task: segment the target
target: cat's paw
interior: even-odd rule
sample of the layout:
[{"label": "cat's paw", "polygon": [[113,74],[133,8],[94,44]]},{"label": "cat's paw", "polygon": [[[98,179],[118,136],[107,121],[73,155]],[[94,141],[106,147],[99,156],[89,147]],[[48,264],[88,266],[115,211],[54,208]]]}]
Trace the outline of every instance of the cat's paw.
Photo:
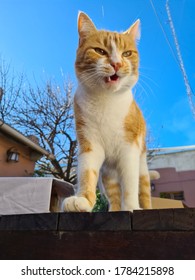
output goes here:
[{"label": "cat's paw", "polygon": [[87,199],[84,197],[71,196],[71,197],[66,198],[63,203],[62,208],[63,208],[62,211],[67,212],[90,212],[92,211],[92,207]]},{"label": "cat's paw", "polygon": [[144,210],[138,206],[139,207],[133,207],[135,208],[129,207],[124,207],[123,206],[122,211],[128,211],[133,213],[134,210]]},{"label": "cat's paw", "polygon": [[142,208],[138,208],[134,209],[130,208],[127,210],[124,211],[128,211],[133,213],[135,210],[144,210]]}]

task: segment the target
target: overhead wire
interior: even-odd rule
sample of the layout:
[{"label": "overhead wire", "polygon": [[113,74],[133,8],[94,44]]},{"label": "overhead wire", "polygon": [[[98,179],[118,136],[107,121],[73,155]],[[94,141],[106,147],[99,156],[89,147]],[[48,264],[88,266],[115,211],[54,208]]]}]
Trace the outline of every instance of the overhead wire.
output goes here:
[{"label": "overhead wire", "polygon": [[172,52],[173,57],[178,65],[179,67],[179,63],[176,55],[172,47],[168,37],[164,29],[159,16],[154,5],[152,0],[150,0],[150,4],[151,4],[153,10],[158,22],[160,27],[162,31],[164,36],[169,48],[170,48],[171,54]]},{"label": "overhead wire", "polygon": [[187,94],[188,99],[191,111],[195,120],[195,106],[193,102],[192,97],[194,94],[187,75],[182,57],[176,33],[171,15],[170,9],[168,4],[169,0],[167,0],[165,6],[168,18],[168,23],[169,23],[172,34],[173,37],[176,50],[176,55],[173,49],[166,33],[164,29],[159,16],[152,0],[150,0],[150,3],[151,5],[160,27],[162,31],[168,45],[174,58],[182,73],[182,77],[183,76]]},{"label": "overhead wire", "polygon": [[176,33],[171,15],[171,14],[168,2],[170,1],[168,0],[167,0],[165,5],[169,22],[169,23],[172,33],[175,45],[180,68],[181,71],[183,76],[187,94],[190,107],[194,118],[195,118],[195,107],[192,99],[192,95],[194,95],[194,94],[189,81],[185,68],[183,60],[181,53],[179,44]]}]

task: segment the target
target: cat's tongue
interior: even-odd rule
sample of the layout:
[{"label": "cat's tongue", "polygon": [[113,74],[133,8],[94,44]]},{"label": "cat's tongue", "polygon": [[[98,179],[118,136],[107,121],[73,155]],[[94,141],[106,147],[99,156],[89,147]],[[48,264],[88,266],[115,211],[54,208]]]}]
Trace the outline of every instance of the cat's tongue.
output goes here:
[{"label": "cat's tongue", "polygon": [[112,82],[113,81],[114,82],[118,80],[119,78],[117,74],[115,74],[109,77],[106,77],[105,82],[106,80],[106,83]]}]

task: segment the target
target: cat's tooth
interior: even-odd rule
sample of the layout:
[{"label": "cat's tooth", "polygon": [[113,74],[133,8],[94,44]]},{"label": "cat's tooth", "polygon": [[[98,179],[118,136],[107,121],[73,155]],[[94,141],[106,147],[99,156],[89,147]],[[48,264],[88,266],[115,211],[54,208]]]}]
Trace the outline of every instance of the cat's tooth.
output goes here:
[{"label": "cat's tooth", "polygon": [[110,76],[105,78],[105,82],[107,83],[111,82],[111,80]]}]

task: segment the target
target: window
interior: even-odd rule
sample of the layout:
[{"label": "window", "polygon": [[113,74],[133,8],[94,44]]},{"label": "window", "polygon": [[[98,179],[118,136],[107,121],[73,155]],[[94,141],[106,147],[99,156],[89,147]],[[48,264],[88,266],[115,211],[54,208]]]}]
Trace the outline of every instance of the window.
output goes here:
[{"label": "window", "polygon": [[179,191],[177,192],[161,192],[160,195],[161,198],[165,198],[179,200],[184,200],[184,193],[183,191]]}]

